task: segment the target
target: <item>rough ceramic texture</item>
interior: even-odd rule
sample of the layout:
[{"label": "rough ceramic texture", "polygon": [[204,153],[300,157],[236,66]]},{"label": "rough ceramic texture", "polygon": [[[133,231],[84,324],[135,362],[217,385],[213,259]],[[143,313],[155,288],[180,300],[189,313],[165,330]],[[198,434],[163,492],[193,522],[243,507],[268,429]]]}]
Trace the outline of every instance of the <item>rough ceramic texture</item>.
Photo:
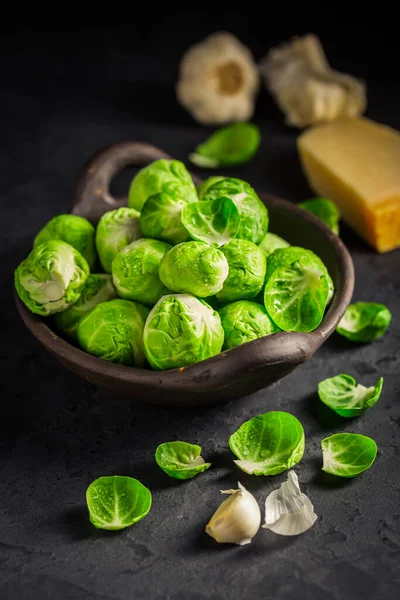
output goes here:
[{"label": "rough ceramic texture", "polygon": [[[273,598],[277,600],[395,600],[400,580],[400,466],[400,357],[399,252],[378,256],[343,226],[341,235],[353,254],[356,272],[355,298],[386,303],[393,312],[393,322],[387,335],[370,345],[356,346],[334,334],[307,364],[268,389],[224,407],[209,410],[177,411],[147,407],[97,389],[61,366],[28,332],[15,310],[11,291],[13,267],[22,259],[37,229],[54,214],[68,210],[74,181],[83,161],[96,149],[127,136],[153,141],[181,160],[204,136],[174,102],[170,91],[175,69],[157,71],[158,58],[145,64],[151,78],[160,75],[159,93],[154,95],[155,109],[147,104],[144,91],[138,99],[132,87],[142,59],[107,54],[107,62],[75,59],[53,83],[60,66],[51,53],[29,49],[29,62],[15,48],[15,68],[2,71],[4,78],[14,74],[7,97],[7,129],[3,129],[0,226],[2,239],[1,281],[7,282],[0,295],[2,326],[0,346],[2,417],[0,421],[0,599],[7,600],[217,600]],[[286,539],[262,530],[248,547],[219,547],[204,532],[205,525],[221,501],[219,490],[236,487],[238,479],[261,501],[286,478],[285,473],[270,480],[248,477],[233,466],[226,439],[245,420],[268,409],[292,411],[304,424],[307,441],[305,456],[296,468],[303,491],[309,494],[319,518],[312,530],[298,538]],[[259,118],[263,131],[263,151],[246,167],[228,172],[253,182],[259,188],[298,202],[310,195],[296,160],[295,136],[283,126],[282,118],[264,93]],[[85,508],[85,488],[96,477],[114,472],[140,478],[154,492],[154,505],[148,517],[130,529],[115,534],[93,530]],[[343,429],[373,436],[380,449],[375,465],[363,475],[351,481],[336,481],[321,473],[320,439]],[[316,393],[318,381],[344,371],[370,385],[382,374],[385,378],[384,391],[378,403],[360,420],[345,422],[317,403]],[[159,443],[176,438],[201,444],[204,458],[214,463],[211,469],[186,483],[170,479],[154,464],[153,453]],[[391,90],[375,90],[376,115],[399,129],[398,93],[394,93],[392,113],[386,103]],[[37,77],[32,65],[41,70],[40,88],[31,91]],[[162,116],[157,108],[165,90],[166,106]],[[153,84],[140,83],[152,96]],[[71,37],[65,34],[65,47],[70,49]],[[81,46],[88,47],[85,31]],[[172,34],[167,26],[165,43]],[[125,38],[132,34],[130,23]]]}]

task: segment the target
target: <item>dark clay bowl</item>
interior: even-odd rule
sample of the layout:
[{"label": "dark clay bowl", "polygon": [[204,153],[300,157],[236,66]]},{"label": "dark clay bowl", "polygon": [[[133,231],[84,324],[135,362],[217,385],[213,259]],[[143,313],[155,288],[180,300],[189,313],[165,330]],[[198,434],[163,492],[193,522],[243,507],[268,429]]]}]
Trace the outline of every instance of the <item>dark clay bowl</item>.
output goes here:
[{"label": "dark clay bowl", "polygon": [[[314,353],[333,332],[351,300],[354,284],[354,272],[351,257],[340,239],[315,217],[293,204],[260,192],[261,198],[268,208],[270,219],[270,230],[288,240],[291,244],[309,248],[319,255],[326,265],[334,281],[336,292],[332,302],[319,327],[311,333],[282,332],[250,342],[188,367],[166,371],[154,371],[112,364],[88,354],[61,338],[48,327],[47,321],[30,312],[15,294],[17,308],[24,322],[41,344],[64,365],[91,383],[118,392],[128,394],[132,400],[164,406],[200,406],[215,405],[249,394],[267,386],[283,377],[312,357]],[[116,173],[127,166],[141,167],[159,158],[170,158],[167,154],[148,144],[128,142],[114,145],[99,153],[86,165],[78,181],[72,213],[87,217],[94,225],[103,213],[126,203],[126,198],[114,199],[109,192],[109,183]]]}]

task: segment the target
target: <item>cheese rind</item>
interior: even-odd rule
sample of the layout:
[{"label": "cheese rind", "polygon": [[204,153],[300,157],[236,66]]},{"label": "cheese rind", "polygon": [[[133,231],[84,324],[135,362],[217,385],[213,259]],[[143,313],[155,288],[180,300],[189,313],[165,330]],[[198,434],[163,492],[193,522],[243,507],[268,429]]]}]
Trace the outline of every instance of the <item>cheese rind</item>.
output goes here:
[{"label": "cheese rind", "polygon": [[386,252],[400,246],[400,135],[397,131],[364,118],[342,119],[329,124],[311,128],[298,137],[298,147],[301,164],[311,187],[317,194],[331,199],[336,203],[344,218],[365,240],[380,252]]}]

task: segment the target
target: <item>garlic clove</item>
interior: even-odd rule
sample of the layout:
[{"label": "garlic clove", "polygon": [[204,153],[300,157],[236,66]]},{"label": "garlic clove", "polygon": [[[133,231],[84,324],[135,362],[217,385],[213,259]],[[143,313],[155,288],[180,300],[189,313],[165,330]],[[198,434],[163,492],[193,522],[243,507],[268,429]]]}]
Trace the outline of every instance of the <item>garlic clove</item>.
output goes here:
[{"label": "garlic clove", "polygon": [[366,92],[364,83],[349,75],[337,72],[330,67],[319,39],[313,35],[307,35],[293,40],[276,48],[271,49],[260,65],[260,71],[264,78],[268,89],[285,115],[285,119],[288,124],[298,127],[304,127],[334,120],[344,116],[355,117],[363,113],[366,107]]},{"label": "garlic clove", "polygon": [[206,533],[216,540],[219,543],[231,543],[239,545],[244,545],[249,544],[254,536],[260,528],[261,518],[261,514],[258,504],[253,495],[249,492],[238,482],[238,489],[231,489],[220,492],[230,497],[223,501],[210,520],[205,529]]},{"label": "garlic clove", "polygon": [[317,519],[312,503],[306,495],[300,491],[297,474],[293,471],[289,471],[288,478],[278,489],[271,492],[266,499],[265,508],[265,523],[262,527],[280,535],[291,536],[298,535],[306,531],[311,528]]}]

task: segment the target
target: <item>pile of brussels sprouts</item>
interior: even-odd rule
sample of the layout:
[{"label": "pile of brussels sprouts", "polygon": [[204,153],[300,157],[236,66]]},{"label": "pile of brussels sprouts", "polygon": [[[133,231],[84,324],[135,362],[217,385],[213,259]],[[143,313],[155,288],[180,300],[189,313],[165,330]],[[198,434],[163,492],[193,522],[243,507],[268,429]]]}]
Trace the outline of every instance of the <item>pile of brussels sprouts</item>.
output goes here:
[{"label": "pile of brussels sprouts", "polygon": [[33,250],[15,271],[15,284],[19,297],[32,312],[50,318],[54,327],[94,356],[120,364],[142,367],[147,364],[154,369],[169,369],[193,364],[236,346],[281,330],[307,332],[317,328],[334,291],[332,281],[323,262],[310,250],[289,245],[286,241],[268,231],[268,211],[251,186],[237,178],[211,177],[196,188],[189,173],[180,161],[163,159],[154,162],[138,172],[131,183],[128,206],[107,212],[101,218],[96,229],[84,218],[73,215],[59,215],[49,221],[34,239]]}]

